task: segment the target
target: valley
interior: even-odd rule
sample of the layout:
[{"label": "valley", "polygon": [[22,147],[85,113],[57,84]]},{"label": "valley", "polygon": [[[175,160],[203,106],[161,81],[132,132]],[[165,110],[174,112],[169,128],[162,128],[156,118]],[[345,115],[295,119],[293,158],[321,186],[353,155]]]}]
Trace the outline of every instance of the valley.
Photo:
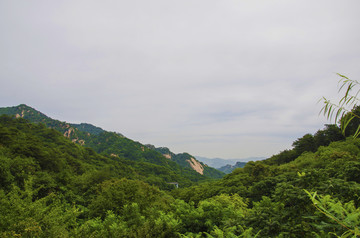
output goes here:
[{"label": "valley", "polygon": [[185,153],[175,154],[165,147],[156,148],[152,145],[142,145],[118,133],[108,132],[89,124],[74,124],[58,121],[50,118],[32,108],[23,104],[18,106],[0,109],[0,159],[1,178],[0,197],[0,227],[2,236],[55,237],[61,234],[66,237],[254,237],[304,237],[331,233],[346,234],[356,230],[359,224],[358,195],[360,191],[360,140],[343,136],[337,125],[329,125],[313,134],[307,134],[293,142],[293,149],[283,151],[264,160],[250,161],[226,175]]}]

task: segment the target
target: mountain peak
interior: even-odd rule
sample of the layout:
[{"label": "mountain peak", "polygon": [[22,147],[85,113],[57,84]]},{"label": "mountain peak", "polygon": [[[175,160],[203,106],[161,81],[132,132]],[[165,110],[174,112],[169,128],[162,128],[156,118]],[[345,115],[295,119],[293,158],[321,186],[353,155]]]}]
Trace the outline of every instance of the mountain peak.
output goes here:
[{"label": "mountain peak", "polygon": [[10,107],[0,108],[0,114],[13,115],[18,118],[19,117],[21,117],[27,119],[31,121],[39,122],[43,122],[45,119],[49,119],[49,117],[48,117],[44,114],[25,104],[19,104],[21,105]]}]

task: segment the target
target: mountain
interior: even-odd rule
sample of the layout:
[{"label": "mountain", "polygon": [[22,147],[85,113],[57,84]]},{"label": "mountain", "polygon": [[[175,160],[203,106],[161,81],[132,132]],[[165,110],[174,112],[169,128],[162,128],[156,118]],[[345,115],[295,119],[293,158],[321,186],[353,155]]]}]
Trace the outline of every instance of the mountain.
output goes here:
[{"label": "mountain", "polygon": [[229,164],[220,168],[218,168],[218,170],[224,172],[226,174],[227,174],[231,173],[234,169],[239,168],[243,168],[246,164],[248,162],[236,162],[236,164],[235,165],[231,165]]},{"label": "mountain", "polygon": [[249,161],[256,161],[266,159],[263,157],[251,157],[239,159],[230,159],[214,158],[210,158],[198,156],[196,156],[196,159],[208,165],[209,166],[217,169],[227,165],[234,165],[238,162],[243,162],[245,163]]},{"label": "mountain", "polygon": [[[104,179],[119,178],[124,178],[137,179],[166,190],[171,190],[175,186],[168,183],[175,182],[181,187],[186,187],[198,181],[204,181],[210,179],[206,176],[200,175],[196,171],[182,167],[174,162],[166,159],[159,153],[148,149],[140,150],[140,153],[136,148],[137,144],[131,146],[125,145],[123,149],[134,149],[127,154],[130,156],[104,153],[99,154],[92,148],[75,143],[70,140],[57,130],[45,127],[44,124],[30,123],[27,119],[10,117],[3,114],[0,118],[0,157],[2,148],[7,153],[9,153],[9,157],[16,160],[17,156],[29,158],[32,164],[37,166],[31,170],[48,171],[51,173],[65,173],[61,176],[72,176],[71,173],[86,174],[92,174],[95,180],[103,181]],[[113,133],[109,135],[115,139],[120,136]],[[104,135],[106,139],[110,138],[105,132],[100,135]],[[27,166],[34,166],[27,165],[27,162],[20,162]],[[133,145],[130,139],[126,141]],[[139,157],[132,157],[137,153]],[[22,173],[23,169],[18,170]],[[101,138],[97,141],[102,141]]]},{"label": "mountain", "polygon": [[[0,237],[56,237],[60,235],[66,237],[260,237],[359,237],[360,175],[360,140],[352,137],[344,138],[336,125],[330,125],[312,135],[307,134],[293,143],[293,149],[283,151],[265,160],[247,162],[244,168],[239,168],[220,179],[210,180],[191,169],[185,168],[166,157],[178,157],[167,148],[149,148],[115,133],[105,132],[96,135],[64,124],[65,130],[74,129],[70,134],[90,134],[82,146],[77,140],[73,142],[63,133],[39,123],[32,123],[21,117],[1,115],[0,123]],[[86,145],[99,143],[100,154]],[[179,158],[180,163],[189,163]],[[180,155],[190,158],[186,153]],[[108,154],[112,151],[119,154]]]},{"label": "mountain", "polygon": [[161,147],[157,148],[155,146],[148,144],[147,147],[151,149],[161,153],[164,157],[177,163],[183,167],[194,169],[196,171],[200,174],[214,178],[220,178],[224,176],[224,173],[220,172],[220,171],[209,166],[199,161],[193,156],[187,153],[182,153],[176,154],[170,151],[169,148],[165,147]]},{"label": "mountain", "polygon": [[[0,115],[4,114],[26,119],[34,123],[44,123],[48,128],[52,128],[58,131],[73,142],[80,145],[92,148],[95,152],[117,158],[125,158],[132,161],[152,163],[153,164],[166,167],[183,176],[187,176],[190,180],[195,181],[203,180],[209,178],[218,178],[223,176],[224,174],[216,172],[214,168],[205,168],[205,171],[199,167],[203,166],[194,160],[190,159],[194,157],[188,155],[184,160],[188,159],[193,162],[193,166],[189,166],[189,163],[185,163],[180,159],[170,160],[164,157],[160,152],[148,148],[140,143],[125,137],[119,133],[109,132],[90,124],[85,123],[77,124],[68,123],[53,119],[38,111],[22,103],[21,105],[12,107],[0,108]],[[182,156],[173,156],[177,158]]]}]

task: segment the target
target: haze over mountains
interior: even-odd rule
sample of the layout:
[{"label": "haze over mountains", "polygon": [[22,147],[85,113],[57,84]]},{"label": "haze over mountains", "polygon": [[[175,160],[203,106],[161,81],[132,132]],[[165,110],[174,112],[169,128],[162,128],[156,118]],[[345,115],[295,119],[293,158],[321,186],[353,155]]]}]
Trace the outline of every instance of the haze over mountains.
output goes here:
[{"label": "haze over mountains", "polygon": [[256,161],[266,159],[263,157],[252,157],[240,159],[230,159],[212,158],[214,159],[198,156],[196,156],[197,159],[202,162],[223,172],[227,174],[231,173],[234,169],[239,168],[243,168],[246,164],[247,162],[252,161]]},{"label": "haze over mountains", "polygon": [[265,159],[265,157],[252,157],[236,159],[232,159],[214,158],[209,158],[200,156],[196,156],[196,159],[212,167],[216,168],[220,168],[227,165],[233,165],[237,163],[238,162],[243,162],[244,164],[249,161],[256,161]]}]

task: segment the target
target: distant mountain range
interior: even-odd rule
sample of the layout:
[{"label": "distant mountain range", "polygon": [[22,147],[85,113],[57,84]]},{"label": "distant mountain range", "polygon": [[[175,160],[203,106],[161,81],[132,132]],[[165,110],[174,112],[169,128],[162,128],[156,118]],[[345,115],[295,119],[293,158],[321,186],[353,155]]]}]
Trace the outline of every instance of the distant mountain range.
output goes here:
[{"label": "distant mountain range", "polygon": [[227,159],[215,158],[211,159],[206,157],[196,156],[196,158],[211,167],[217,168],[216,169],[227,174],[231,173],[234,169],[239,168],[243,168],[249,160],[250,161],[254,161],[266,159],[263,157],[251,157],[240,159]]},{"label": "distant mountain range", "polygon": [[200,156],[196,156],[196,159],[206,164],[211,167],[218,169],[219,169],[224,166],[229,165],[234,165],[238,162],[240,162],[246,164],[246,162],[251,161],[256,161],[265,159],[265,157],[250,157],[238,159],[231,159],[213,158],[208,158]]},{"label": "distant mountain range", "polygon": [[[83,146],[92,148],[96,152],[102,154],[106,154],[114,158],[124,158],[133,161],[151,163],[168,168],[174,172],[179,173],[193,181],[203,180],[201,177],[208,178],[220,178],[225,174],[199,161],[193,156],[187,153],[179,154],[174,154],[167,148],[163,147],[159,148],[149,145],[143,145],[128,138],[119,133],[105,131],[99,127],[86,123],[76,124],[64,122],[51,118],[40,112],[24,104],[19,105],[19,106],[0,108],[0,115],[4,114],[13,116],[17,118],[23,118],[35,123],[43,123],[46,127],[54,129],[58,131],[75,143]],[[178,169],[179,165],[182,169]],[[154,150],[154,153],[149,152]]]},{"label": "distant mountain range", "polygon": [[234,165],[230,165],[230,164],[224,166],[220,168],[217,169],[219,170],[227,174],[228,174],[232,172],[237,168],[243,168],[246,164],[248,162],[238,162]]}]

